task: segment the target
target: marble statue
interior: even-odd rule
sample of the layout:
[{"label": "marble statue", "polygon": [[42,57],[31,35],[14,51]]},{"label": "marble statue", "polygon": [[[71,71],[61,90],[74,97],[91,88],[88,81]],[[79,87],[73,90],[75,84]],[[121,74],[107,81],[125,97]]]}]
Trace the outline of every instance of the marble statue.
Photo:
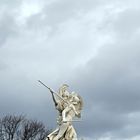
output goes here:
[{"label": "marble statue", "polygon": [[70,93],[68,90],[68,85],[64,84],[60,87],[58,93],[55,92],[40,81],[39,82],[49,89],[52,95],[52,98],[54,102],[56,110],[58,111],[57,123],[58,127],[51,133],[47,136],[46,140],[77,140],[77,134],[73,126],[73,122],[76,121],[75,118],[80,118],[81,116],[81,111],[83,106],[83,102],[81,96],[80,97],[77,93],[73,92]]}]

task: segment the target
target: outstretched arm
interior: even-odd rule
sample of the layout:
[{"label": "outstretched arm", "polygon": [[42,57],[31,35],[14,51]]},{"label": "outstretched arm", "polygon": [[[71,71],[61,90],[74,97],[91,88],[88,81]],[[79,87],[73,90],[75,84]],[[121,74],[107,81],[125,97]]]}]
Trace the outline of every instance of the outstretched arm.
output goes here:
[{"label": "outstretched arm", "polygon": [[57,102],[55,98],[54,94],[52,90],[50,90],[51,94],[52,94],[52,98],[54,102],[54,103],[56,107],[58,103]]}]

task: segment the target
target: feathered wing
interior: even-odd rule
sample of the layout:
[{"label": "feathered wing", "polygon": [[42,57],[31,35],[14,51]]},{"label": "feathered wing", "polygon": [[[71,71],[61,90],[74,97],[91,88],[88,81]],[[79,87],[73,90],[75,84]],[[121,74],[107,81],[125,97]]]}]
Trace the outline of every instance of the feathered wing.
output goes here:
[{"label": "feathered wing", "polygon": [[80,118],[81,118],[81,112],[83,108],[83,100],[81,96],[77,94],[77,96],[79,99],[79,101],[77,105],[75,106],[76,110],[78,113],[77,117]]}]

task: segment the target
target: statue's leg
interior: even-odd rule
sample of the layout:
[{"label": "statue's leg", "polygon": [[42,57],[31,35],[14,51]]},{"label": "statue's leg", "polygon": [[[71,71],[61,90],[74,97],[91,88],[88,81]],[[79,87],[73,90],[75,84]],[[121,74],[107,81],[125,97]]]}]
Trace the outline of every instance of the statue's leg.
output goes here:
[{"label": "statue's leg", "polygon": [[66,133],[65,137],[66,139],[67,140],[77,140],[77,135],[75,130],[73,126],[71,125],[70,125],[67,130]]},{"label": "statue's leg", "polygon": [[56,135],[53,140],[59,140],[62,136],[63,138],[63,136],[69,125],[69,123],[64,123],[60,126],[58,134],[57,133],[57,137]]},{"label": "statue's leg", "polygon": [[77,140],[77,134],[73,126],[72,127],[73,139],[73,140]]}]

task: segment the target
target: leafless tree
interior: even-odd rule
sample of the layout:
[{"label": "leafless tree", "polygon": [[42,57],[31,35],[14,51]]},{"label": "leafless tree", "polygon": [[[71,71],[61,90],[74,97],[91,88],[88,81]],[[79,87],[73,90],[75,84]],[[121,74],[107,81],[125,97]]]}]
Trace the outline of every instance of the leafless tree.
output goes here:
[{"label": "leafless tree", "polygon": [[0,140],[4,140],[4,135],[2,127],[2,122],[0,118]]},{"label": "leafless tree", "polygon": [[18,130],[20,126],[20,125],[24,119],[24,117],[22,116],[15,116],[9,115],[8,117],[8,115],[4,117],[1,121],[1,130],[3,138],[4,139],[9,140],[13,140],[19,130]]},{"label": "leafless tree", "polygon": [[47,135],[48,135],[48,131],[46,130],[44,125],[40,122],[35,121],[31,120],[32,121],[26,121],[23,125],[21,137],[21,140],[44,140]]},{"label": "leafless tree", "polygon": [[15,116],[9,115],[8,117],[8,115],[6,116],[1,119],[0,120],[0,140],[45,140],[45,139],[50,131],[46,129],[44,124],[40,122],[31,120],[24,119],[26,118],[22,116]]}]

